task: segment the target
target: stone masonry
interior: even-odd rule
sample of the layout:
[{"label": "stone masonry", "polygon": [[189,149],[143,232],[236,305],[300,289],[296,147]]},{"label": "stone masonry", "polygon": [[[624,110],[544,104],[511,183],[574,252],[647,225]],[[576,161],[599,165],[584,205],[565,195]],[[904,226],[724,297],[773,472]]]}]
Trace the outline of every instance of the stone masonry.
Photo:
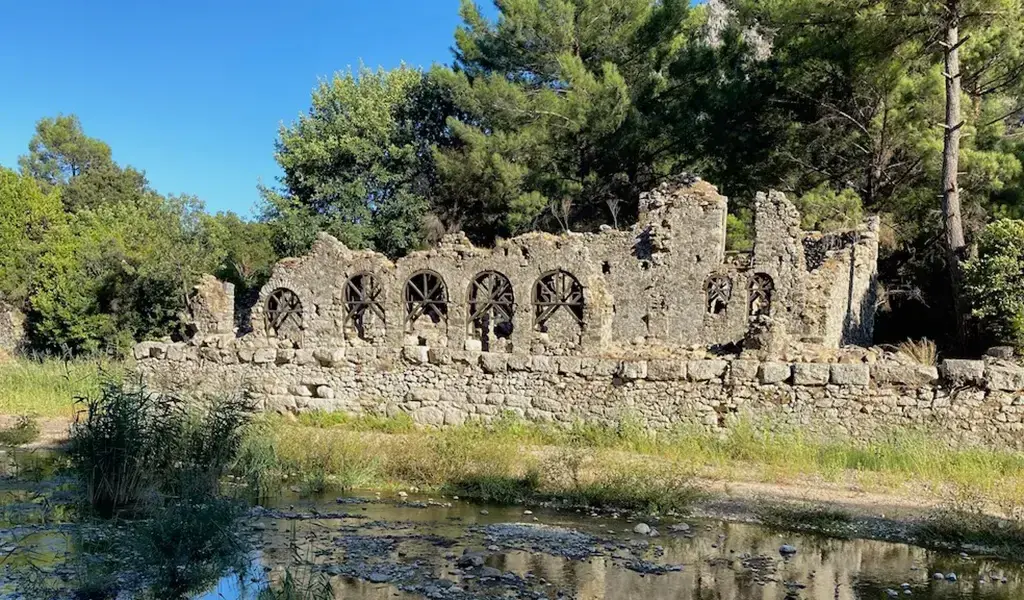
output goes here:
[{"label": "stone masonry", "polygon": [[628,231],[557,235],[534,233],[498,242],[493,249],[473,247],[463,236],[447,236],[438,247],[393,261],[373,251],[353,251],[328,235],[321,235],[308,256],[280,261],[252,310],[251,331],[240,337],[228,329],[234,318],[230,289],[208,279],[199,284],[193,308],[194,336],[187,342],[143,342],[134,349],[141,373],[157,388],[210,392],[242,389],[269,411],[323,410],[410,414],[418,423],[444,425],[511,412],[536,420],[614,422],[631,414],[655,427],[689,424],[710,429],[727,428],[744,418],[831,434],[871,437],[894,427],[919,426],[947,431],[951,438],[1021,448],[1024,410],[1024,371],[1005,360],[946,361],[942,369],[906,363],[899,356],[869,349],[874,324],[878,222],[872,218],[858,230],[826,235],[800,231],[798,210],[779,192],[757,195],[754,244],[750,253],[725,253],[726,200],[710,184],[698,181],[665,185],[642,197],[640,220]]}]

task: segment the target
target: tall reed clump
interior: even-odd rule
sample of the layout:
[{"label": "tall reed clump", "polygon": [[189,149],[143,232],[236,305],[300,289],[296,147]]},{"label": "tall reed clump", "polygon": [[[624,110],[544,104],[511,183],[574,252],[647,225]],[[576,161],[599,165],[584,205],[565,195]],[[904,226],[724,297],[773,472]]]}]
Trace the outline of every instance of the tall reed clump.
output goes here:
[{"label": "tall reed clump", "polygon": [[156,494],[180,494],[187,483],[191,492],[202,489],[210,496],[216,492],[219,479],[233,460],[241,442],[242,430],[251,413],[251,408],[246,401],[231,397],[188,403],[177,397],[152,393],[140,384],[127,384],[121,381],[105,381],[97,396],[78,399],[84,407],[72,428],[68,452],[72,466],[82,483],[88,504],[101,516],[108,517],[123,509],[133,508],[145,497]]}]

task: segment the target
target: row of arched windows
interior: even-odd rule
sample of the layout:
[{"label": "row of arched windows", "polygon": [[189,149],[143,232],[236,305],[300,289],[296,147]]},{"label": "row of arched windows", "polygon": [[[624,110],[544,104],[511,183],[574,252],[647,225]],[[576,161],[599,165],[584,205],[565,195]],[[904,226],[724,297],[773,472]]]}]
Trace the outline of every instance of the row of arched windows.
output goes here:
[{"label": "row of arched windows", "polygon": [[[770,315],[772,298],[774,291],[774,282],[769,275],[762,273],[756,273],[750,280],[748,290],[748,313],[750,317],[765,316]],[[733,281],[725,275],[713,275],[707,279],[705,286],[707,313],[712,315],[721,314],[725,312],[731,300],[733,289]]]},{"label": "row of arched windows", "polygon": [[[470,285],[467,298],[469,321],[475,331],[487,332],[497,338],[507,338],[512,334],[515,297],[511,281],[498,271],[485,271],[475,276]],[[583,288],[576,277],[562,269],[543,274],[536,282],[533,289],[534,325],[538,331],[546,331],[548,322],[557,314],[566,313],[578,324],[582,325],[584,305]],[[442,277],[434,271],[426,270],[414,273],[406,282],[403,291],[405,323],[408,328],[424,319],[436,324],[447,320],[449,300],[446,286]],[[377,278],[369,273],[360,273],[348,279],[344,287],[345,324],[364,338],[371,322],[385,322],[384,291]],[[278,288],[271,293],[266,304],[267,327],[278,336],[300,329],[302,321],[302,304],[297,295],[287,288]]]}]

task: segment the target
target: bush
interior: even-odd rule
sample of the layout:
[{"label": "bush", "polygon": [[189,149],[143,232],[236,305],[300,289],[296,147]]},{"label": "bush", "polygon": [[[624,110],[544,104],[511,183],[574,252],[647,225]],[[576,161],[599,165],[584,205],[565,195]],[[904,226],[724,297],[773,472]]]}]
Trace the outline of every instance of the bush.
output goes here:
[{"label": "bush", "polygon": [[232,398],[188,405],[179,398],[151,393],[140,385],[134,386],[115,381],[104,382],[98,397],[79,399],[85,406],[84,417],[73,425],[68,453],[74,470],[83,484],[88,503],[100,515],[109,517],[121,509],[133,507],[150,492],[177,494],[186,486],[201,485],[212,494],[217,489],[219,478],[234,460],[242,439],[242,430],[252,409],[245,401]]},{"label": "bush", "polygon": [[845,189],[838,193],[834,190],[826,186],[820,186],[798,198],[795,203],[802,214],[802,229],[818,231],[825,233],[854,228],[860,224],[863,218],[863,209],[861,199],[857,193],[850,189]]},{"label": "bush", "polygon": [[965,293],[972,307],[972,314],[979,324],[984,342],[1009,344],[1024,349],[1024,271],[1024,220],[1001,219],[988,225],[979,238],[977,255],[964,265]]},{"label": "bush", "polygon": [[21,446],[33,442],[38,438],[40,431],[39,427],[34,417],[28,416],[19,416],[13,427],[0,429],[0,446]]}]

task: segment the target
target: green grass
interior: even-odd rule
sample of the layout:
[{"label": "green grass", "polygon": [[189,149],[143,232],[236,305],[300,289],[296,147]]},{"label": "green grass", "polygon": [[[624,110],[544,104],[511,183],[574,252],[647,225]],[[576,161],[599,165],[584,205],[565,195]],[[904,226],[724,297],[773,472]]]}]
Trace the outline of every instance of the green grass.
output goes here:
[{"label": "green grass", "polygon": [[20,357],[0,365],[0,414],[7,415],[33,414],[43,418],[56,417],[72,418],[76,412],[75,397],[98,393],[103,374],[118,376],[124,372],[124,364],[98,359],[65,362],[51,359],[40,361]]},{"label": "green grass", "polygon": [[[886,493],[929,494],[940,500],[953,488],[973,490],[987,510],[1009,514],[1022,504],[1017,499],[1024,498],[1024,453],[975,447],[949,448],[940,435],[921,430],[893,431],[867,443],[838,437],[820,438],[767,423],[742,422],[725,434],[715,435],[690,428],[653,432],[628,415],[612,426],[578,423],[568,426],[532,423],[505,414],[489,423],[473,422],[440,430],[416,428],[406,416],[394,419],[313,413],[300,416],[297,423],[271,417],[266,423],[274,438],[279,470],[296,476],[321,469],[329,476],[356,487],[417,486],[430,489],[461,487],[464,495],[487,499],[558,496],[586,505],[655,506],[663,510],[693,502],[693,479],[698,476],[718,480],[750,480],[776,483],[813,479],[856,485]],[[542,473],[536,490],[526,494],[519,484],[532,470]],[[822,520],[820,515],[803,515],[804,519]]]},{"label": "green grass", "polygon": [[0,446],[15,447],[24,445],[33,442],[38,438],[40,431],[38,424],[33,416],[20,416],[12,427],[0,429]]},{"label": "green grass", "polygon": [[852,533],[852,518],[849,513],[832,507],[809,504],[765,504],[760,507],[757,512],[759,518],[764,525],[773,529],[784,531],[807,531],[824,534],[836,538],[849,538]]}]

